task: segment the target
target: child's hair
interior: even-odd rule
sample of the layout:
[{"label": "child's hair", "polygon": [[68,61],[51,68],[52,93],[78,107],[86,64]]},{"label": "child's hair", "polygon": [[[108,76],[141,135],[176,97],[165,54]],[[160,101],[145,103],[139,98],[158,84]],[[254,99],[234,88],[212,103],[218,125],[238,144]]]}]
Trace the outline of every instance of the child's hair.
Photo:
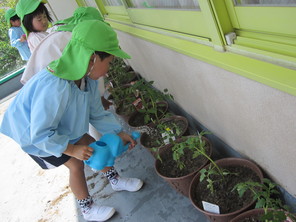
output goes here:
[{"label": "child's hair", "polygon": [[102,62],[105,58],[106,58],[112,55],[106,52],[96,51],[95,50],[95,54],[99,56]]},{"label": "child's hair", "polygon": [[51,22],[53,21],[47,9],[44,4],[45,3],[40,3],[36,10],[29,14],[25,15],[22,22],[24,27],[25,27],[28,32],[37,32],[37,30],[35,30],[32,24],[33,18],[41,14],[45,13],[49,22]]},{"label": "child's hair", "polygon": [[17,16],[19,15],[15,15],[9,19],[12,21],[20,20],[21,19]]}]

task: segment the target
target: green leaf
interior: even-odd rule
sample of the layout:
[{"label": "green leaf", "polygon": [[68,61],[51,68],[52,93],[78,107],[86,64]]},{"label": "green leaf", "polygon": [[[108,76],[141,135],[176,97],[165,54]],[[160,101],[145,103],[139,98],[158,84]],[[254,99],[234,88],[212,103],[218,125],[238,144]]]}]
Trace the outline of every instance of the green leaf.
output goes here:
[{"label": "green leaf", "polygon": [[239,189],[238,190],[239,197],[242,197],[246,191],[247,189],[247,187],[243,187],[245,186],[242,187]]},{"label": "green leaf", "polygon": [[200,170],[200,175],[201,173],[200,178],[200,182],[202,182],[206,177],[206,171],[207,170],[204,169]]},{"label": "green leaf", "polygon": [[255,209],[256,208],[264,208],[265,207],[265,203],[266,203],[264,199],[259,199],[256,203]]}]

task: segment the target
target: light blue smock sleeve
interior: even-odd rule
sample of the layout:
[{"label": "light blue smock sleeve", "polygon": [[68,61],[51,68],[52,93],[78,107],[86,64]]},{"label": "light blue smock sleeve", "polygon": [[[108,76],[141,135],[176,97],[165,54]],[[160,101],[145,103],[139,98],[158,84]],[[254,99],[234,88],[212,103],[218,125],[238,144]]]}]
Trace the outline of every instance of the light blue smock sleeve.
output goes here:
[{"label": "light blue smock sleeve", "polygon": [[95,127],[97,131],[104,135],[104,134],[109,133],[116,133],[116,134],[122,131],[123,130],[121,124],[117,121],[115,117],[111,112],[107,111],[105,111],[101,102],[101,97],[100,93],[98,89],[98,81],[87,78],[89,84],[88,84],[92,97],[90,101],[90,123]]},{"label": "light blue smock sleeve", "polygon": [[21,27],[11,27],[8,32],[9,38],[10,38],[10,42],[11,46],[17,48],[22,59],[28,61],[31,55],[30,49],[29,49],[27,41],[21,42],[20,43],[20,39],[21,37],[24,33]]},{"label": "light blue smock sleeve", "polygon": [[12,28],[10,28],[8,32],[10,40],[10,43],[12,47],[17,47],[15,48],[21,47],[23,43],[21,42],[20,41],[21,33],[16,30]]},{"label": "light blue smock sleeve", "polygon": [[32,99],[31,108],[31,112],[30,116],[31,120],[30,132],[32,144],[41,150],[47,153],[58,157],[61,156],[67,147],[69,140],[69,136],[63,133],[59,132],[59,126],[61,122],[62,117],[66,110],[70,95],[71,89],[66,81],[62,81],[58,78],[52,79],[52,78],[47,81],[43,81],[42,80],[43,84],[36,84],[35,92],[40,92],[32,94]]}]

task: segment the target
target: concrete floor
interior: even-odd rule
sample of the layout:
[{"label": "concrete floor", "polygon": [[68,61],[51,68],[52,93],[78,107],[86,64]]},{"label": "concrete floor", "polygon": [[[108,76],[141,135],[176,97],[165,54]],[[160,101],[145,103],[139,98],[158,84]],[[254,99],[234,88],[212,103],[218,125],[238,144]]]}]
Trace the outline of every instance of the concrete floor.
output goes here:
[{"label": "concrete floor", "polygon": [[[0,133],[0,141],[2,160],[0,164],[1,169],[0,174],[0,194],[1,198],[0,205],[0,221],[11,222],[65,222],[84,221],[72,193],[68,185],[68,173],[66,167],[61,167],[50,170],[43,170],[22,151],[14,141]],[[189,199],[178,193],[173,189],[162,179],[157,175],[154,169],[154,159],[146,149],[139,145],[135,149],[126,153],[117,160],[115,166],[121,175],[128,177],[137,177],[142,179],[145,183],[144,187],[139,191],[134,193],[113,191],[105,178],[100,174],[95,173],[87,167],[85,169],[89,190],[95,201],[100,204],[116,207],[117,213],[108,221],[113,222],[208,222],[205,216],[194,208]],[[7,107],[13,98],[13,95],[0,101],[0,122]],[[130,132],[128,126],[120,119],[126,130]]]}]

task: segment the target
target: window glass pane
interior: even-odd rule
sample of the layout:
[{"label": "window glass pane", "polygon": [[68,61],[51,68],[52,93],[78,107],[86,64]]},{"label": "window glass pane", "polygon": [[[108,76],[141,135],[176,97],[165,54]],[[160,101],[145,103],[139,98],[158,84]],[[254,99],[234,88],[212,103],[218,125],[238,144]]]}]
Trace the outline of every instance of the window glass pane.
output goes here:
[{"label": "window glass pane", "polygon": [[106,6],[123,6],[122,2],[120,1],[122,0],[103,0],[103,4]]},{"label": "window glass pane", "polygon": [[96,4],[95,0],[85,0],[86,5],[92,7],[97,8],[97,4]]},{"label": "window glass pane", "polygon": [[199,5],[198,0],[128,0],[127,2],[129,7],[136,8],[162,8],[181,9],[199,9]]},{"label": "window glass pane", "polygon": [[243,6],[248,6],[252,5],[261,6],[296,6],[296,0],[234,0],[234,4],[236,5]]},{"label": "window glass pane", "polygon": [[5,15],[6,9],[15,7],[15,1],[0,1],[0,55],[0,80],[4,77],[9,75],[25,65],[26,61],[22,60],[22,59],[17,48],[11,46],[11,40],[9,36],[8,31],[10,29],[10,25],[8,25],[6,20],[5,19]]}]

